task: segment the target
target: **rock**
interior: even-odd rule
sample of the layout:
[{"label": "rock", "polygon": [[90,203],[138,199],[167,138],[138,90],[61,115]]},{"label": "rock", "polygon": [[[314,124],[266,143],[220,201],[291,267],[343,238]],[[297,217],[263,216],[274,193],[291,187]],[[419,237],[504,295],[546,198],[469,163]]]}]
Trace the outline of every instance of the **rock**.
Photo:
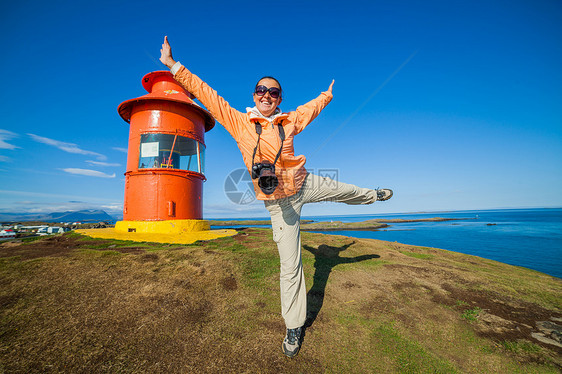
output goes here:
[{"label": "rock", "polygon": [[541,333],[532,333],[531,336],[541,342],[548,344],[557,346],[562,348],[562,344],[561,344],[554,340],[546,337]]},{"label": "rock", "polygon": [[559,325],[553,322],[547,321],[538,321],[540,322],[536,322],[537,328],[542,332],[547,335],[549,335],[560,343],[562,343],[562,339],[561,341],[560,337],[562,334],[562,326]]},{"label": "rock", "polygon": [[544,343],[551,344],[562,348],[562,326],[550,321],[537,321],[536,324],[537,327],[540,332],[538,333],[533,333],[532,337]]}]

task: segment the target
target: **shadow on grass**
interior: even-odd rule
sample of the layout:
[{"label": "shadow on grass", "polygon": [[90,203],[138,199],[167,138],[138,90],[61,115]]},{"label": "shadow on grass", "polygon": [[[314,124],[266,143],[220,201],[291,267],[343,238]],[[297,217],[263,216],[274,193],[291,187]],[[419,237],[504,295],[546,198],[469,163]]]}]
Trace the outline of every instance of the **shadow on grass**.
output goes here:
[{"label": "shadow on grass", "polygon": [[354,263],[381,257],[378,255],[363,255],[351,258],[342,257],[338,256],[356,242],[355,241],[340,247],[335,247],[323,244],[316,248],[306,245],[302,247],[311,253],[316,257],[314,262],[315,272],[313,278],[313,284],[307,295],[307,319],[305,323],[305,327],[310,327],[316,319],[323,305],[325,290],[329,276],[335,266],[342,264]]}]

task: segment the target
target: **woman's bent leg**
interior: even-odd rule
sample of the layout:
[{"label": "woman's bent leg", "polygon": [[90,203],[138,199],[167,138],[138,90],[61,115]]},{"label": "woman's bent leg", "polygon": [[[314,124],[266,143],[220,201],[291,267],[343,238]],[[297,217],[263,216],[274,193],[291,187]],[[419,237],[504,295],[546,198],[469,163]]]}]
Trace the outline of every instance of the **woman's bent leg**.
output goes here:
[{"label": "woman's bent leg", "polygon": [[306,318],[307,296],[301,256],[300,223],[300,216],[302,205],[300,201],[300,194],[277,201],[266,201],[265,205],[270,213],[274,240],[277,244],[280,258],[280,290],[282,313],[287,328],[291,329],[300,327],[304,325]]}]

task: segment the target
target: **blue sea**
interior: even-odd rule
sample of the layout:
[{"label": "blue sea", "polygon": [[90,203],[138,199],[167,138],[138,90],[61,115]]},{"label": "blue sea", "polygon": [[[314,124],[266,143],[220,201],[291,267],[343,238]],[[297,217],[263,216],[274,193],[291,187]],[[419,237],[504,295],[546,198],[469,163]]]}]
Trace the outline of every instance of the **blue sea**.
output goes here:
[{"label": "blue sea", "polygon": [[435,222],[391,223],[390,227],[376,231],[331,231],[323,233],[361,238],[369,238],[420,246],[439,248],[477,256],[533,269],[562,279],[562,208],[544,209],[509,209],[395,214],[334,216],[303,216],[302,218],[317,221],[330,221],[355,222],[371,219],[419,219],[436,217],[451,218],[462,218],[462,220]]}]

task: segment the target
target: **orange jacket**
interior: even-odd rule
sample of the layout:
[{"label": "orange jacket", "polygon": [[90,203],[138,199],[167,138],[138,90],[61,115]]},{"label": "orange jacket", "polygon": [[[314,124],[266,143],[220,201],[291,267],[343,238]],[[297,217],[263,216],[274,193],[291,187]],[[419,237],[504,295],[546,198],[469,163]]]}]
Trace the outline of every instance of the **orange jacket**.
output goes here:
[{"label": "orange jacket", "polygon": [[259,122],[262,127],[260,143],[254,162],[260,162],[266,160],[272,163],[281,145],[281,141],[277,124],[281,122],[285,132],[285,139],[280,157],[275,166],[279,184],[273,194],[267,195],[262,192],[257,183],[257,179],[253,180],[256,197],[260,200],[274,200],[293,195],[299,191],[307,174],[304,166],[306,159],[304,155],[294,156],[293,137],[304,129],[322,110],[332,100],[332,94],[327,91],[323,93],[315,99],[299,107],[295,111],[278,115],[272,123],[251,113],[242,113],[234,109],[221,96],[198,77],[182,66],[177,72],[174,77],[184,88],[200,100],[217,121],[223,125],[236,141],[241,152],[247,169],[251,172],[252,162],[252,155],[257,143],[258,136],[255,130],[255,121]]}]

